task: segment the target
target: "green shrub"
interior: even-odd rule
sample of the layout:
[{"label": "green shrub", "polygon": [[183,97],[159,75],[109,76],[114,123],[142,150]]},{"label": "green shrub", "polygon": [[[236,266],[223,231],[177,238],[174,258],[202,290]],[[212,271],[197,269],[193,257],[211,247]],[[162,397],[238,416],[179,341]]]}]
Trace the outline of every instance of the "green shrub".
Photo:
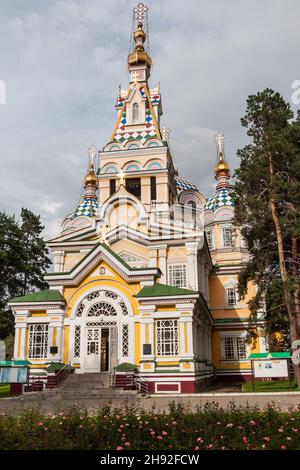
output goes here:
[{"label": "green shrub", "polygon": [[138,369],[136,365],[135,364],[127,363],[122,363],[117,366],[116,366],[115,370],[118,371],[136,371]]}]

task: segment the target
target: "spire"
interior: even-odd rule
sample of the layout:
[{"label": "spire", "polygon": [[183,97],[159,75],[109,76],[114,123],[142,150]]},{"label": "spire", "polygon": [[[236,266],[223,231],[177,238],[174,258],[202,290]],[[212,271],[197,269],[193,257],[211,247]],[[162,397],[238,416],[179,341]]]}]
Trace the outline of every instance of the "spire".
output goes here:
[{"label": "spire", "polygon": [[143,21],[145,21],[148,30],[148,16],[147,18],[148,7],[141,2],[133,9],[133,28],[136,28],[133,34],[134,44],[135,42],[134,50],[128,56],[128,68],[130,75],[130,82],[133,83],[140,82],[144,82],[148,80],[150,73],[152,62],[150,55],[145,51],[144,44],[146,40],[147,36],[143,28]]},{"label": "spire", "polygon": [[85,178],[84,189],[84,199],[92,199],[97,197],[96,194],[98,187],[98,180],[94,167],[94,160],[97,153],[97,149],[94,145],[90,147],[88,151],[89,155],[89,170]]},{"label": "spire", "polygon": [[216,189],[225,188],[229,186],[230,173],[229,166],[225,158],[224,147],[224,135],[219,132],[215,137],[216,144],[217,150],[217,162],[215,168],[215,177],[217,181],[217,185]]}]

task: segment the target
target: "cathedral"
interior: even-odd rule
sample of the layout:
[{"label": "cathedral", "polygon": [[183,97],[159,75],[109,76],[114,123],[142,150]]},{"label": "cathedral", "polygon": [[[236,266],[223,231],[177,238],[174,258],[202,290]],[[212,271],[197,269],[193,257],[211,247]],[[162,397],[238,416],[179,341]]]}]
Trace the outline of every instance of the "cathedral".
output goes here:
[{"label": "cathedral", "polygon": [[121,375],[130,365],[150,393],[190,393],[206,390],[213,380],[248,380],[251,376],[250,353],[266,352],[265,336],[258,330],[256,339],[248,340],[249,301],[255,292],[255,286],[249,283],[247,297],[240,299],[237,292],[238,274],[249,255],[240,234],[233,226],[234,206],[234,190],[230,181],[230,170],[224,149],[224,136],[219,133],[216,137],[216,154],[212,150],[212,170],[215,174],[216,184],[215,192],[207,199],[194,184],[182,178],[174,165],[169,144],[169,129],[161,125],[162,101],[160,86],[149,86],[152,60],[147,48],[147,7],[140,3],[134,10],[133,44],[127,60],[129,76],[128,88],[119,90],[116,102],[117,116],[109,142],[99,152],[93,145],[89,150],[89,169],[84,181],[82,201],[63,220],[59,235],[47,242],[53,256],[53,271],[44,275],[50,289],[12,299],[10,303],[15,317],[14,360],[29,360],[31,375],[46,373],[50,363],[70,364],[77,374],[93,373]]}]

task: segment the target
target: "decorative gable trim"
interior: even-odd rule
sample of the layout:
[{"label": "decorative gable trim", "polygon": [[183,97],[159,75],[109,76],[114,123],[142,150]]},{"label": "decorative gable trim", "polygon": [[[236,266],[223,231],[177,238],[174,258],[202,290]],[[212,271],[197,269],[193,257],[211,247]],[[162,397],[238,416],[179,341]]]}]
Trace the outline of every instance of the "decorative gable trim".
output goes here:
[{"label": "decorative gable trim", "polygon": [[99,262],[104,261],[127,282],[131,282],[150,281],[155,282],[155,279],[161,275],[159,268],[132,268],[108,247],[103,244],[98,244],[95,248],[90,251],[77,265],[75,265],[71,271],[64,273],[54,273],[48,274],[44,277],[51,286],[60,285],[62,284],[66,286],[76,285],[96,267]]}]

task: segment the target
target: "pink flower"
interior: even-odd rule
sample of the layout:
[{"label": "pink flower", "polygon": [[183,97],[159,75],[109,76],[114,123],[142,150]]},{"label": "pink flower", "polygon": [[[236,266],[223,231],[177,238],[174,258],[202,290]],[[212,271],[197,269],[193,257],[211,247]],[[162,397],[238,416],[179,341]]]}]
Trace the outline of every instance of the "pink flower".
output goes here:
[{"label": "pink flower", "polygon": [[261,447],[262,447],[263,450],[265,447],[264,443]]},{"label": "pink flower", "polygon": [[203,439],[200,437],[199,436],[196,440],[197,443],[203,443]]},{"label": "pink flower", "polygon": [[150,435],[154,436],[155,435],[155,431],[152,430],[150,433]]},{"label": "pink flower", "polygon": [[40,422],[39,421],[38,426],[43,426],[43,424],[44,423]]},{"label": "pink flower", "polygon": [[123,450],[124,450],[122,446],[117,446],[116,450],[120,451]]},{"label": "pink flower", "polygon": [[279,427],[278,432],[283,433],[284,431],[281,427],[280,429]]},{"label": "pink flower", "polygon": [[213,444],[209,444],[207,447],[207,449],[212,449],[213,448]]},{"label": "pink flower", "polygon": [[286,450],[286,446],[282,445],[281,444],[281,448],[280,446],[281,450]]},{"label": "pink flower", "polygon": [[253,426],[257,424],[256,423],[254,420],[250,420],[249,423],[249,424]]},{"label": "pink flower", "polygon": [[290,441],[291,439],[291,437],[286,437],[286,440]]},{"label": "pink flower", "polygon": [[193,448],[195,449],[193,450],[199,450],[199,447],[197,446]]},{"label": "pink flower", "polygon": [[175,426],[177,425],[177,422],[176,421],[172,421],[172,425]]},{"label": "pink flower", "polygon": [[162,435],[165,436],[169,435],[168,434],[168,432],[164,431],[162,431]]},{"label": "pink flower", "polygon": [[243,442],[246,443],[248,442],[248,440],[246,436],[243,437]]},{"label": "pink flower", "polygon": [[223,446],[222,445],[221,450],[225,450],[225,447]]},{"label": "pink flower", "polygon": [[270,438],[269,437],[265,437],[262,439],[266,442],[269,442],[270,440]]},{"label": "pink flower", "polygon": [[158,440],[162,440],[164,438],[160,435],[158,436],[157,437]]},{"label": "pink flower", "polygon": [[127,447],[130,447],[130,442],[125,442],[125,444],[123,444]]},{"label": "pink flower", "polygon": [[233,426],[233,424],[232,423],[228,423],[226,426],[226,428],[232,428]]}]

